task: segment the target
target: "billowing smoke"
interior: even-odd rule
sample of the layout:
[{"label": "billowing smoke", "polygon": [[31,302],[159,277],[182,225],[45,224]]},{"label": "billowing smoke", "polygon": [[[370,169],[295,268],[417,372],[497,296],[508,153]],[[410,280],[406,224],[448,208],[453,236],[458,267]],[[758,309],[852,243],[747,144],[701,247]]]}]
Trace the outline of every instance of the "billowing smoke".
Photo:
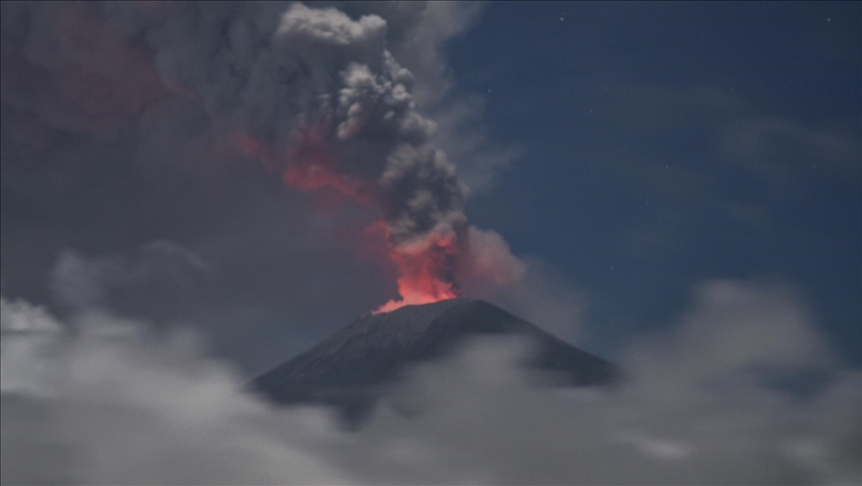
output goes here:
[{"label": "billowing smoke", "polygon": [[[126,127],[139,126],[136,135],[147,151],[161,151],[158,125],[178,123],[180,107],[162,110],[150,107],[160,97],[182,98],[203,108],[215,132],[231,142],[233,150],[279,174],[288,186],[320,195],[325,202],[335,200],[375,206],[385,226],[389,259],[396,266],[399,296],[378,309],[385,312],[403,305],[427,303],[460,295],[466,281],[491,276],[483,270],[490,266],[509,266],[513,258],[505,244],[486,249],[480,246],[491,239],[471,236],[482,231],[468,227],[463,208],[468,189],[457,176],[455,166],[432,141],[437,125],[421,114],[413,97],[414,77],[390,51],[390,41],[405,37],[410,30],[412,42],[393,43],[394,52],[407,57],[420,72],[434,71],[436,38],[444,36],[417,18],[450,18],[455,14],[438,5],[355,4],[318,8],[299,3],[251,2],[217,4],[122,2],[90,4],[45,3],[4,4],[4,65],[29,66],[49,72],[66,98],[39,100],[28,87],[9,80],[9,100],[35,111],[70,130],[110,142]],[[467,5],[463,17],[446,29],[460,31],[480,8]],[[423,78],[422,98],[438,99],[442,88]],[[501,247],[507,251],[498,262],[487,262]],[[500,286],[498,275],[485,282]],[[374,11],[397,21],[391,24]],[[480,254],[482,262],[471,261]]]},{"label": "billowing smoke", "polygon": [[353,19],[335,8],[310,8],[297,2],[280,11],[270,4],[232,4],[216,7],[186,3],[167,6],[113,5],[100,12],[129,38],[145,38],[154,52],[155,63],[165,84],[200,99],[212,116],[226,118],[233,124],[239,149],[248,155],[263,159],[269,168],[279,170],[288,184],[304,190],[333,190],[360,202],[378,203],[387,226],[393,261],[398,265],[401,302],[386,304],[386,310],[408,303],[424,303],[457,296],[458,257],[467,232],[463,207],[466,190],[445,154],[429,142],[436,125],[419,113],[411,95],[412,75],[386,49],[387,22],[374,14]]},{"label": "billowing smoke", "polygon": [[[156,336],[143,323],[117,317],[106,310],[84,309],[77,316],[62,323],[41,307],[0,297],[0,393],[2,484],[753,484],[860,484],[860,374],[842,369],[798,298],[786,288],[732,281],[712,281],[699,287],[692,308],[670,327],[640,337],[619,360],[630,378],[617,389],[551,389],[552,377],[532,374],[518,366],[530,343],[492,339],[476,341],[454,355],[410,371],[397,390],[359,431],[341,431],[329,410],[312,408],[276,409],[241,391],[242,381],[229,365],[209,357],[196,334],[178,331]],[[818,373],[820,385],[812,388],[782,385],[775,378],[801,374]]]}]

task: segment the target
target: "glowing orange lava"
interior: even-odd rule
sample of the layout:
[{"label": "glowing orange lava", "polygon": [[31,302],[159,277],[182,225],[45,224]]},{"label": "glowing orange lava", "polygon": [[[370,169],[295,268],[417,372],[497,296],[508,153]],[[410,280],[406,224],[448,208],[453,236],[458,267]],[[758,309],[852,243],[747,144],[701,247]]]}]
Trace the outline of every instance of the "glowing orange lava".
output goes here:
[{"label": "glowing orange lava", "polygon": [[[406,243],[394,243],[387,225],[381,221],[372,226],[382,228],[389,248],[388,255],[398,268],[397,286],[400,298],[391,300],[373,312],[377,314],[391,311],[407,305],[426,304],[459,297],[459,292],[452,273],[458,250],[455,234],[451,231],[432,231],[425,236]],[[261,159],[268,170],[281,170],[286,184],[304,191],[319,193],[325,189],[330,189],[352,200],[363,204],[375,201],[375,192],[368,183],[348,178],[341,173],[336,162],[326,149],[324,132],[322,126],[313,126],[291,143],[281,164],[275,160],[268,145],[251,135],[242,133],[235,136],[234,141],[239,151],[247,157]]]},{"label": "glowing orange lava", "polygon": [[[436,281],[430,281],[422,282],[422,284],[432,283],[433,289],[429,288],[419,289],[414,288],[415,281],[411,279],[398,278],[399,293],[402,297],[401,300],[391,300],[373,312],[373,314],[385,313],[410,305],[416,305],[433,303],[458,297],[458,294],[451,291],[451,285],[445,285],[441,288],[436,286],[442,282]],[[431,289],[431,293],[426,291]]]},{"label": "glowing orange lava", "polygon": [[459,297],[459,293],[450,273],[457,250],[454,234],[435,233],[430,234],[427,238],[414,243],[392,248],[389,255],[398,266],[399,274],[397,282],[400,299],[392,299],[376,310],[375,314],[391,311],[407,305],[426,304]]}]

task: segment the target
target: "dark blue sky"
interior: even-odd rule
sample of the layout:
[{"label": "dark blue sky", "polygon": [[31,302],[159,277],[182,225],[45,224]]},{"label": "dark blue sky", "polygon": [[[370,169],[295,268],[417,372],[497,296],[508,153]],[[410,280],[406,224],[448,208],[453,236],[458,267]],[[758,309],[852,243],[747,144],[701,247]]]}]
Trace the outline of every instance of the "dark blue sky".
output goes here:
[{"label": "dark blue sky", "polygon": [[611,353],[626,335],[671,321],[687,301],[693,284],[708,278],[740,278],[791,283],[812,306],[816,317],[851,363],[862,362],[862,242],[860,184],[860,44],[860,4],[823,2],[517,3],[491,3],[478,24],[449,46],[449,58],[460,92],[484,92],[488,102],[484,118],[494,139],[524,148],[524,155],[492,187],[469,200],[468,212],[473,222],[503,233],[516,254],[538,254],[591,293],[586,319],[588,348]]}]

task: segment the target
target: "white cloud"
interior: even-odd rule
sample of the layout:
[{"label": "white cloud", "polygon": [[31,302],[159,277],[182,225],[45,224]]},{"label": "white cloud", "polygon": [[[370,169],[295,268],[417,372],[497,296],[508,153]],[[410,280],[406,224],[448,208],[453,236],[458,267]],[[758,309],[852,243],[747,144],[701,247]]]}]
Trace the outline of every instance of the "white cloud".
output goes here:
[{"label": "white cloud", "polygon": [[[712,374],[736,377],[755,369],[794,371],[806,369],[825,369],[834,364],[827,345],[815,327],[811,314],[793,289],[781,284],[753,284],[730,280],[713,280],[700,285],[694,291],[694,306],[682,315],[679,323],[668,331],[652,336],[644,350],[631,350],[631,368],[641,370],[657,363],[667,367],[666,373],[678,373],[681,380],[687,376],[703,380]],[[654,357],[659,351],[664,360],[655,361]]]},{"label": "white cloud", "polygon": [[[57,333],[29,353],[7,351],[33,335],[2,334],[2,483],[63,482],[101,483],[316,484],[848,484],[860,482],[860,373],[837,371],[810,320],[791,293],[782,287],[727,281],[707,282],[697,293],[693,307],[672,329],[644,337],[624,362],[631,379],[615,389],[569,391],[546,388],[546,380],[516,365],[531,348],[513,339],[483,339],[468,345],[448,358],[415,368],[365,427],[351,433],[336,428],[327,411],[308,408],[273,409],[253,397],[238,393],[239,381],[229,367],[206,357],[195,338],[184,333],[155,337],[138,323],[123,323],[124,333],[108,332],[116,318],[104,313],[81,316],[75,334]],[[827,387],[807,399],[760,384],[744,364],[754,362],[786,366],[819,367],[831,374]],[[5,313],[31,313],[32,307],[6,308]]]},{"label": "white cloud", "polygon": [[457,164],[459,176],[469,188],[471,194],[479,194],[491,189],[505,171],[522,158],[527,151],[522,147],[514,144],[501,144],[492,138],[486,125],[482,122],[485,112],[487,101],[483,95],[472,94],[468,96],[460,96],[443,101],[430,112],[430,116],[437,124],[438,129],[433,139],[449,156]]},{"label": "white cloud", "polygon": [[[444,51],[446,43],[463,34],[480,16],[486,5],[479,2],[426,2],[421,8],[421,14],[415,17],[414,24],[410,26],[403,39],[392,48],[399,59],[404,59],[404,64],[416,77],[417,81],[414,87],[413,95],[419,106],[426,108],[432,106],[443,99],[454,83],[450,69],[447,64]],[[383,2],[393,4],[390,8],[407,9],[413,2]]]},{"label": "white cloud", "polygon": [[[162,337],[148,335],[137,323],[125,322],[121,333],[114,332],[116,317],[91,315],[82,317],[75,334],[57,334],[50,340],[33,341],[33,336],[3,334],[2,373],[2,481],[5,485],[47,482],[105,484],[336,484],[346,480],[308,452],[281,440],[266,425],[276,417],[263,404],[236,392],[240,383],[228,367],[202,357],[184,334]],[[295,416],[280,419],[279,425],[300,431]],[[26,314],[27,310],[20,307],[7,312]],[[297,432],[285,433],[285,437],[297,436]]]},{"label": "white cloud", "polygon": [[537,257],[520,258],[514,255],[501,235],[491,230],[484,230],[471,226],[469,230],[470,255],[469,266],[464,272],[462,285],[465,295],[487,300],[567,340],[576,340],[579,336],[582,314],[587,304],[587,294],[557,272],[551,265]]},{"label": "white cloud", "polygon": [[23,300],[18,300],[10,301],[0,295],[0,332],[6,333],[21,332],[48,332],[60,330],[61,326],[47,311],[44,307],[39,306],[35,306]]},{"label": "white cloud", "polygon": [[759,176],[775,186],[795,186],[808,175],[813,167],[833,176],[859,178],[860,135],[844,128],[824,123],[812,123],[770,113],[753,102],[726,88],[700,86],[678,89],[673,89],[655,86],[623,86],[618,89],[620,93],[609,104],[610,117],[616,123],[630,130],[658,135],[675,133],[682,129],[701,128],[710,138],[710,149],[714,149],[723,161]]},{"label": "white cloud", "polygon": [[860,136],[832,128],[803,123],[793,119],[752,114],[747,117],[730,120],[718,130],[716,135],[717,145],[730,160],[776,184],[796,184],[799,178],[811,169],[816,169],[844,177],[858,177],[860,165]]},{"label": "white cloud", "polygon": [[157,240],[142,246],[132,257],[119,254],[95,257],[87,257],[67,248],[61,255],[51,275],[50,286],[56,298],[62,303],[81,308],[103,304],[110,293],[115,288],[132,286],[144,282],[160,278],[166,279],[167,283],[177,288],[187,288],[192,285],[197,276],[213,271],[211,265],[191,251],[177,244],[163,240]]}]

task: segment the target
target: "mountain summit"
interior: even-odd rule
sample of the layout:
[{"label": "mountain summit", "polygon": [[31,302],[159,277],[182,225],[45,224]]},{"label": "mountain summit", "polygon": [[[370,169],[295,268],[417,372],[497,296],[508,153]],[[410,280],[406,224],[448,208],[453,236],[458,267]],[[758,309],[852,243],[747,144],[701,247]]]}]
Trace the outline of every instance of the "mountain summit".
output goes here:
[{"label": "mountain summit", "polygon": [[261,375],[250,383],[253,388],[279,403],[322,403],[343,407],[351,416],[366,411],[397,378],[404,369],[414,364],[440,357],[466,339],[473,336],[511,334],[529,337],[535,342],[537,353],[528,365],[538,369],[559,372],[568,379],[568,384],[577,386],[607,384],[617,376],[617,369],[607,362],[572,346],[531,324],[487,302],[465,298],[458,298],[430,304],[406,306],[388,313],[364,316],[292,359]]}]

